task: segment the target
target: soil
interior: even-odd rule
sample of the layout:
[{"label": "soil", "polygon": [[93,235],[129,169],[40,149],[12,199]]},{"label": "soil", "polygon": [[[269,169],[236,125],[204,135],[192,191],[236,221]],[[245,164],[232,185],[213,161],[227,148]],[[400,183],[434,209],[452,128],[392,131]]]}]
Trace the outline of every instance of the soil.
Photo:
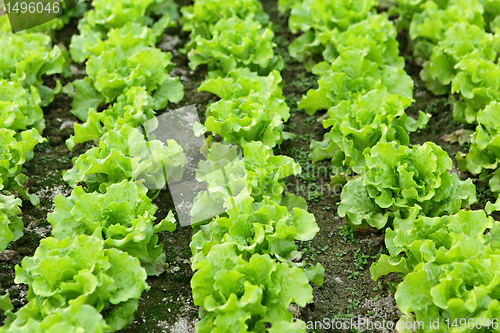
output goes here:
[{"label": "soil", "polygon": [[[395,323],[400,315],[393,296],[393,284],[399,281],[397,275],[390,275],[375,281],[371,279],[369,267],[385,250],[383,232],[355,233],[337,214],[337,206],[340,200],[340,187],[334,191],[328,187],[332,170],[330,163],[325,161],[313,164],[308,161],[309,145],[312,139],[321,141],[325,132],[320,119],[325,112],[319,112],[312,117],[297,109],[297,103],[308,90],[316,87],[317,77],[305,70],[303,64],[296,61],[288,55],[287,47],[297,36],[290,33],[287,25],[288,17],[277,13],[277,0],[263,1],[265,9],[270,15],[275,33],[276,52],[284,57],[286,67],[281,73],[284,83],[283,90],[292,115],[284,130],[296,134],[296,139],[284,141],[275,153],[291,156],[302,165],[303,173],[297,177],[292,176],[287,179],[287,190],[307,199],[310,212],[315,215],[320,231],[312,241],[298,244],[303,251],[303,258],[308,265],[322,264],[325,269],[325,283],[320,287],[313,286],[314,301],[303,309],[295,306],[289,308],[295,316],[314,326],[314,322],[328,320],[334,324],[346,320],[388,321]],[[73,123],[78,120],[70,114],[71,98],[59,94],[49,107],[44,108],[46,128],[43,134],[49,141],[35,148],[35,158],[24,166],[30,179],[30,192],[40,196],[40,207],[35,207],[23,199],[24,236],[8,247],[16,254],[7,260],[0,258],[0,295],[9,291],[16,309],[26,304],[27,286],[14,284],[14,266],[21,263],[23,257],[33,255],[41,239],[50,235],[51,227],[47,220],[47,214],[53,211],[55,195],[69,195],[71,188],[62,180],[62,172],[71,168],[71,160],[92,147],[92,143],[77,145],[72,152],[67,149],[65,141],[73,132]],[[190,285],[192,274],[189,261],[191,254],[189,247],[192,234],[192,228],[179,226],[173,233],[161,232],[159,241],[163,244],[169,266],[166,272],[157,277],[148,277],[149,290],[143,293],[134,322],[121,333],[193,332],[199,311],[193,304]],[[410,116],[417,116],[419,109],[433,115],[426,128],[410,135],[412,145],[432,140],[446,150],[454,161],[457,151],[467,152],[467,144],[445,142],[442,137],[464,127],[453,121],[449,96],[433,96],[419,77],[420,68],[411,55],[411,46],[405,33],[398,35],[402,55],[406,60],[406,69],[415,82],[414,103],[407,111]],[[197,87],[206,75],[206,69],[201,67],[194,71],[189,69],[187,57],[179,52],[190,37],[178,27],[168,29],[158,47],[173,53],[175,66],[172,75],[179,76],[184,86],[185,96],[180,103],[168,105],[160,114],[188,105],[195,104],[202,122],[206,106],[216,98],[207,92],[197,93]],[[158,207],[157,220],[163,219],[174,206],[169,191],[162,191],[154,202]],[[56,43],[68,49],[71,36],[77,32],[77,20],[72,20],[69,25],[55,35]],[[483,184],[468,173],[458,173],[462,179],[469,177],[474,179],[480,200],[473,208],[480,209],[491,198]],[[76,79],[85,73],[83,65],[72,64]],[[50,87],[59,78],[64,85],[69,81],[56,75],[45,80]],[[361,332],[361,330],[332,328],[328,332]],[[308,332],[326,332],[326,329],[311,328]],[[383,330],[367,329],[363,332],[384,332]],[[180,0],[179,5],[185,5],[189,2]],[[458,172],[455,161],[453,172]],[[5,319],[0,313],[0,324]]]}]

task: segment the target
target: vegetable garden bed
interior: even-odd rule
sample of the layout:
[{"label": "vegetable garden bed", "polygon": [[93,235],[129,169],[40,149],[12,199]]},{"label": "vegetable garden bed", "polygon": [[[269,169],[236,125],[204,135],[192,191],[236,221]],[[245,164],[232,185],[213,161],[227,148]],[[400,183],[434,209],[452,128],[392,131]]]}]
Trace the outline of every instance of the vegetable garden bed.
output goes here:
[{"label": "vegetable garden bed", "polygon": [[[497,265],[499,216],[495,209],[498,171],[495,141],[500,98],[497,93],[497,1],[372,1],[368,0],[226,1],[217,7],[214,0],[123,2],[133,10],[120,17],[117,0],[82,1],[71,16],[16,35],[25,45],[37,31],[49,37],[37,51],[46,67],[18,71],[7,55],[0,55],[0,107],[16,102],[40,104],[43,115],[31,104],[28,118],[9,118],[8,108],[0,109],[0,129],[15,131],[4,137],[0,160],[16,161],[12,140],[34,143],[18,153],[27,158],[9,169],[0,164],[0,178],[7,204],[0,200],[1,223],[0,282],[0,332],[68,332],[79,327],[89,332],[195,332],[246,332],[295,332],[301,322],[308,332],[391,332],[397,323],[438,320],[442,330],[455,319],[489,320],[489,328],[465,328],[464,332],[496,332],[493,321],[500,312]],[[147,175],[134,173],[125,166],[135,158],[124,140],[145,140],[133,132],[148,120],[194,104],[205,132],[213,159],[221,141],[238,146],[243,154],[241,161],[232,160],[231,178],[242,193],[214,189],[221,184],[206,174],[200,178],[232,208],[207,220],[206,227],[179,226],[173,195],[148,184]],[[170,167],[164,178],[175,178],[175,170],[184,164],[175,142],[160,146],[158,159],[140,157],[142,162]],[[13,48],[7,18],[0,22],[0,48]],[[14,93],[1,85],[13,82],[30,94],[11,100]],[[381,324],[373,328],[348,326],[359,319]],[[18,64],[27,57],[20,46],[15,47]],[[23,236],[14,203],[17,197],[21,212]],[[66,270],[64,266],[88,260],[78,269]],[[350,328],[327,328],[325,318],[331,325],[340,322]],[[198,201],[200,215],[212,205]],[[244,122],[245,111],[257,125]],[[247,48],[246,53],[236,50],[235,43]],[[14,309],[4,297],[8,292]],[[414,332],[430,332],[428,326]],[[21,171],[27,178],[15,178]]]}]

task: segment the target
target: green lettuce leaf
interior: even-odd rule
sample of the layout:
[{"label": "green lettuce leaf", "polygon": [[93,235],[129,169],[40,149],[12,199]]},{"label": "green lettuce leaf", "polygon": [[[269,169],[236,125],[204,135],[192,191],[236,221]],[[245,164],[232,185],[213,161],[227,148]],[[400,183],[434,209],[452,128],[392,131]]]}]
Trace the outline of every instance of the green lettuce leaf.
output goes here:
[{"label": "green lettuce leaf", "polygon": [[500,68],[493,62],[482,59],[464,58],[455,67],[460,70],[452,82],[451,93],[460,93],[460,97],[461,101],[455,103],[453,112],[454,118],[458,121],[470,123],[476,123],[478,112],[486,108],[491,102],[500,100],[500,96],[498,92],[500,72]]},{"label": "green lettuce leaf", "polygon": [[105,101],[105,100],[101,93],[97,91],[94,87],[91,78],[87,77],[79,80],[75,80],[72,84],[76,91],[71,105],[71,113],[84,122],[86,120],[90,109],[97,109],[99,105]]}]

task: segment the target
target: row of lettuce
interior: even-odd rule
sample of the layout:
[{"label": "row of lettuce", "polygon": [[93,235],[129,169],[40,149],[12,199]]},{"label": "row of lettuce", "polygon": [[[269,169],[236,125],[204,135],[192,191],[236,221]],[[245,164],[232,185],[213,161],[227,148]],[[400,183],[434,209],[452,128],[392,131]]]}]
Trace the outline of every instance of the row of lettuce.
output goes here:
[{"label": "row of lettuce", "polygon": [[[171,211],[162,222],[154,224],[156,208],[149,199],[157,192],[147,189],[162,189],[168,179],[180,179],[186,160],[182,147],[171,139],[165,144],[149,133],[155,129],[155,114],[169,102],[178,102],[184,95],[179,79],[170,77],[172,55],[156,49],[155,45],[165,28],[174,26],[177,13],[173,2],[95,0],[78,25],[80,34],[72,38],[70,53],[74,61],[85,63],[88,76],[65,86],[61,91],[73,97],[72,113],[84,123],[75,125],[75,135],[66,141],[68,149],[92,139],[99,144],[73,160],[73,167],[62,176],[74,188],[69,197],[56,196],[54,212],[47,216],[52,228],[52,237],[42,240],[33,257],[26,257],[16,269],[15,282],[28,284],[28,304],[14,313],[6,295],[0,301],[7,318],[0,332],[107,332],[119,330],[132,322],[142,292],[147,289],[146,275],[158,275],[165,270],[165,255],[158,241],[158,232],[175,230],[175,220]],[[285,332],[289,330],[293,316],[287,309],[291,302],[304,306],[313,299],[310,281],[320,285],[323,280],[323,269],[320,265],[306,269],[296,260],[300,257],[295,240],[310,240],[318,231],[314,216],[309,214],[304,200],[288,194],[283,198],[283,177],[300,172],[300,167],[288,157],[273,155],[272,148],[282,141],[283,122],[290,116],[280,88],[282,59],[273,54],[272,30],[261,27],[269,20],[258,1],[199,1],[183,10],[184,29],[192,32],[192,42],[186,47],[192,68],[207,62],[210,76],[199,88],[216,94],[222,100],[209,106],[205,126],[198,125],[198,132],[210,131],[235,146],[215,142],[211,135],[202,149],[208,159],[199,163],[196,179],[207,184],[207,191],[200,193],[195,200],[192,213],[210,217],[208,225],[196,227],[192,243],[194,276],[192,281],[194,304],[202,306],[197,331],[209,333],[213,330]],[[215,203],[222,204],[228,212],[221,215],[209,214]],[[241,49],[233,48],[235,42],[241,45]]]},{"label": "row of lettuce", "polygon": [[227,212],[209,219],[207,224],[195,226],[191,244],[193,277],[191,281],[194,304],[200,306],[200,320],[196,325],[196,332],[290,332],[293,316],[288,310],[291,302],[303,307],[313,299],[311,281],[319,286],[323,283],[323,266],[305,267],[300,261],[296,241],[311,240],[319,230],[313,215],[308,213],[305,200],[289,193],[284,194],[284,177],[302,172],[300,166],[287,156],[274,155],[273,148],[282,142],[284,122],[289,119],[289,109],[284,100],[281,88],[283,84],[279,70],[283,68],[283,58],[274,54],[272,25],[260,2],[255,0],[218,1],[210,0],[195,0],[194,4],[181,9],[183,30],[190,32],[190,39],[185,48],[191,70],[206,63],[208,71],[206,80],[200,85],[199,90],[214,93],[220,99],[207,107],[205,124],[198,126],[198,131],[208,135],[204,149],[208,161],[199,164],[197,179],[205,183],[207,190],[199,194],[195,200],[192,212],[194,218],[198,212],[210,212],[215,202],[224,207]]},{"label": "row of lettuce", "polygon": [[[498,331],[499,296],[497,295],[498,281],[496,270],[490,271],[499,253],[498,232],[499,223],[486,216],[498,208],[498,200],[496,204],[487,203],[484,211],[459,211],[456,215],[430,218],[421,217],[414,221],[398,221],[386,236],[388,248],[393,259],[391,265],[400,260],[397,267],[405,267],[409,273],[398,290],[400,306],[408,316],[402,320],[438,319],[445,329],[470,332],[485,331]],[[456,121],[477,125],[468,155],[456,154],[460,169],[469,171],[489,183],[491,191],[497,195],[499,191],[498,183],[497,158],[495,145],[499,111],[497,52],[500,40],[497,31],[500,8],[495,1],[456,1],[444,2],[422,1],[411,4],[403,0],[395,10],[400,12],[398,25],[409,28],[410,38],[415,41],[414,50],[415,56],[423,61],[423,69],[420,75],[434,94],[458,94],[452,98],[454,106],[453,114]],[[397,252],[406,253],[406,259],[396,259]],[[415,294],[415,287],[419,287],[420,295]]]},{"label": "row of lettuce", "polygon": [[[311,160],[332,159],[332,165],[343,169],[344,175],[332,177],[332,183],[345,179],[350,169],[357,174],[343,187],[338,213],[357,228],[372,227],[386,230],[385,242],[391,256],[384,255],[371,268],[372,278],[395,272],[404,275],[394,297],[403,315],[398,322],[398,332],[495,332],[499,330],[500,297],[498,293],[500,278],[496,265],[500,252],[498,233],[500,224],[487,215],[499,205],[488,203],[485,210],[470,211],[461,209],[476,201],[475,187],[470,178],[462,182],[456,173],[451,173],[452,161],[440,147],[431,142],[409,147],[408,133],[425,126],[429,117],[421,112],[418,121],[408,117],[403,110],[411,104],[413,82],[403,71],[404,63],[399,54],[395,28],[386,13],[377,14],[375,0],[335,1],[306,0],[300,1],[281,0],[281,12],[291,10],[289,25],[292,32],[304,32],[290,45],[290,53],[307,64],[319,77],[319,88],[308,92],[298,105],[311,115],[322,108],[329,111],[323,123],[325,128],[331,128],[322,142],[311,142]],[[415,57],[424,59],[421,76],[434,94],[460,93],[459,99],[454,101],[455,120],[478,124],[470,151],[465,160],[457,158],[461,167],[478,174],[484,169],[496,169],[495,142],[498,128],[497,69],[498,36],[495,32],[499,7],[495,1],[399,1],[388,13],[397,15],[397,28],[408,29],[414,43]],[[489,181],[493,191],[499,190],[495,173],[481,175]],[[322,57],[325,61],[314,64]]]},{"label": "row of lettuce", "polygon": [[60,82],[52,89],[44,85],[43,76],[61,74],[67,77],[71,75],[68,53],[57,46],[52,46],[51,38],[44,32],[52,33],[64,25],[64,21],[60,20],[17,34],[12,33],[7,14],[0,17],[0,43],[2,50],[0,57],[0,251],[5,250],[10,243],[20,238],[23,234],[23,223],[20,216],[21,198],[30,200],[32,204],[37,205],[39,200],[37,196],[29,192],[26,186],[28,178],[23,172],[23,165],[34,157],[33,148],[46,140],[41,135],[45,127],[42,108],[50,104],[61,87]]},{"label": "row of lettuce", "polygon": [[392,10],[401,18],[397,23],[402,27],[408,28],[410,37],[414,42],[414,56],[423,63],[423,69],[420,75],[430,90],[437,95],[452,94],[453,114],[456,121],[477,126],[471,137],[471,146],[468,154],[458,153],[456,157],[461,170],[467,170],[474,174],[480,174],[480,179],[488,183],[492,192],[496,194],[500,193],[500,172],[497,164],[500,159],[497,149],[500,110],[499,79],[500,68],[497,62],[497,56],[500,49],[500,30],[498,32],[500,8],[495,1],[470,0],[447,2],[419,1],[415,3],[402,1],[399,7]]},{"label": "row of lettuce", "polygon": [[[154,224],[156,207],[148,196],[148,181],[154,178],[155,185],[164,186],[170,174],[182,169],[185,159],[182,149],[174,140],[164,144],[139,129],[170,101],[177,102],[183,98],[183,88],[179,80],[170,76],[172,54],[155,49],[155,44],[165,28],[176,24],[177,7],[170,1],[121,1],[97,0],[92,2],[93,9],[85,13],[78,26],[80,34],[72,37],[70,53],[74,61],[86,63],[86,71],[89,76],[66,85],[62,91],[73,96],[72,113],[85,123],[75,125],[75,136],[68,139],[67,144],[71,150],[75,144],[94,139],[99,144],[73,160],[73,168],[64,173],[64,179],[74,188],[69,196],[60,195],[55,198],[55,211],[47,216],[52,228],[52,236],[42,240],[33,257],[25,257],[20,266],[16,266],[15,282],[28,284],[27,304],[14,313],[7,297],[3,296],[0,302],[7,318],[0,332],[114,332],[132,323],[141,293],[149,288],[146,279],[148,275],[158,275],[165,270],[165,256],[162,245],[158,245],[158,232],[175,230],[175,219],[171,211],[161,222]],[[35,54],[30,59],[38,59],[40,66],[49,66],[52,55],[47,51],[47,55]],[[162,177],[147,177],[163,167]],[[106,103],[103,111],[95,111],[102,103]]]}]

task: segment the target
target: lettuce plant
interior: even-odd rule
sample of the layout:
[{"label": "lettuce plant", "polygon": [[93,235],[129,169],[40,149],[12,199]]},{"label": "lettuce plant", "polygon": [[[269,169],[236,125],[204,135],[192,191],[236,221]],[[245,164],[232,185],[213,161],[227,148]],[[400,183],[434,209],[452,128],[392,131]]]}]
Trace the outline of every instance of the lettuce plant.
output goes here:
[{"label": "lettuce plant", "polygon": [[[367,51],[367,59],[382,65],[391,65],[400,68],[404,68],[404,61],[399,55],[399,46],[396,38],[397,32],[393,24],[389,20],[387,14],[383,13],[381,14],[368,16],[366,19],[358,23],[350,25],[347,30],[341,33],[336,33],[337,30],[332,31],[328,30],[321,37],[322,44],[327,46],[323,54],[325,61],[333,62],[339,54],[353,48]],[[332,38],[335,41],[329,43]]]},{"label": "lettuce plant", "polygon": [[[489,26],[490,31],[494,31],[498,24],[497,17],[500,11],[497,1],[483,0],[467,0],[463,1],[451,0],[434,0],[430,1],[424,0],[396,0],[397,6],[389,7],[389,14],[398,16],[395,21],[397,30],[407,30],[412,26],[413,34],[421,33],[424,37],[432,39],[432,36],[436,37],[446,30],[450,22],[463,21],[464,17],[468,21],[480,27],[485,27]],[[418,23],[411,23],[413,19],[418,20]],[[482,21],[479,15],[482,15]],[[435,30],[433,34],[433,27]]]},{"label": "lettuce plant", "polygon": [[261,141],[266,145],[273,147],[282,142],[283,123],[289,119],[289,109],[283,98],[281,89],[277,86],[282,80],[280,74],[276,71],[271,72],[267,77],[259,77],[250,71],[241,69],[231,73],[229,77],[224,79],[220,77],[216,79],[210,79],[200,86],[199,91],[210,91],[222,99],[212,104],[207,108],[207,118],[205,125],[207,130],[220,135],[225,142],[235,143],[242,146],[251,141]]},{"label": "lettuce plant", "polygon": [[220,20],[211,28],[212,37],[208,38],[204,38],[200,35],[196,36],[194,41],[196,45],[188,54],[190,61],[189,66],[192,70],[202,64],[207,64],[212,77],[223,76],[235,69],[239,67],[246,67],[253,71],[266,75],[274,69],[280,70],[283,66],[283,61],[281,56],[276,56],[273,51],[274,44],[272,41],[274,34],[270,28],[262,28],[261,22],[255,21],[250,17],[243,20],[237,17],[226,18]]},{"label": "lettuce plant", "polygon": [[230,243],[212,245],[203,259],[192,265],[195,273],[191,281],[194,304],[201,307],[200,316],[201,320],[196,325],[196,332],[228,331],[235,332],[279,332],[290,331],[293,316],[287,309],[291,301],[303,307],[312,300],[312,288],[304,271],[296,267],[291,267],[286,263],[276,263],[268,254],[255,254],[248,258],[238,254],[235,246]]},{"label": "lettuce plant", "polygon": [[311,155],[313,162],[326,158],[332,159],[332,165],[338,167],[349,167],[357,173],[361,173],[365,165],[364,151],[374,146],[379,142],[389,142],[394,141],[404,145],[409,145],[409,132],[425,127],[430,117],[421,111],[418,121],[407,116],[404,111],[411,103],[409,99],[396,95],[390,94],[381,90],[373,90],[368,93],[350,101],[344,101],[328,110],[329,118],[323,121],[324,128],[331,127],[331,131],[326,134],[323,142],[312,141],[311,145],[312,151]]},{"label": "lettuce plant", "polygon": [[299,37],[289,47],[290,54],[300,62],[315,56],[318,53],[322,53],[323,59],[328,62],[333,62],[342,53],[353,48],[366,51],[368,60],[378,63],[381,65],[387,64],[396,66],[402,69],[404,62],[399,56],[398,42],[396,40],[396,30],[384,12],[382,14],[369,16],[360,22],[350,25],[345,31],[337,29],[330,30],[326,29],[320,33],[317,31],[314,39],[306,39],[307,34]]},{"label": "lettuce plant", "polygon": [[44,308],[36,298],[13,314],[9,311],[6,315],[13,318],[12,322],[9,322],[9,317],[6,321],[6,325],[0,328],[0,333],[32,333],[55,332],[75,333],[79,332],[94,333],[102,333],[110,331],[110,327],[104,320],[101,314],[91,305],[85,304],[83,300],[69,300],[68,307],[62,308],[56,308],[49,314],[44,316],[41,312]]},{"label": "lettuce plant", "polygon": [[244,161],[248,184],[251,186],[251,196],[257,201],[261,201],[264,196],[268,196],[275,202],[280,203],[285,187],[285,178],[292,175],[297,175],[301,173],[301,169],[300,164],[296,162],[291,158],[287,156],[279,155],[275,156],[270,148],[261,142],[252,142],[247,144],[243,147],[244,153]]},{"label": "lettuce plant", "polygon": [[313,30],[319,31],[326,30],[332,30],[336,28],[342,31],[346,30],[350,25],[364,20],[376,4],[375,0],[357,0],[353,1],[345,0],[336,1],[332,0],[306,0],[301,2],[297,2],[293,7],[289,21],[290,30],[295,33],[300,30],[306,32]]},{"label": "lettuce plant", "polygon": [[[93,30],[88,26],[84,26],[79,35],[73,35],[70,44],[70,53],[73,60],[81,63],[88,59],[91,55],[98,56],[103,52],[121,46],[127,49],[137,49],[143,46],[148,47],[154,47],[163,31],[164,30],[155,30],[146,26],[141,25],[137,23],[128,23],[122,27],[110,29],[104,37],[97,32]],[[162,29],[175,25],[172,21],[167,21]]]},{"label": "lettuce plant", "polygon": [[[421,216],[417,218],[413,218],[405,219],[395,218],[392,228],[387,228],[385,236],[386,244],[390,257],[384,255],[380,258],[378,263],[373,265],[371,269],[372,274],[372,278],[376,279],[380,276],[386,274],[390,271],[396,271],[399,266],[391,267],[388,263],[392,261],[393,263],[400,259],[399,268],[403,266],[410,272],[418,265],[422,263],[431,262],[439,259],[439,251],[442,247],[449,249],[451,244],[459,242],[458,235],[465,235],[466,237],[474,239],[484,243],[492,237],[496,237],[495,233],[498,229],[498,222],[495,222],[492,217],[487,217],[484,210],[470,211],[461,210],[453,215],[448,215],[440,217],[429,217]],[[484,235],[486,229],[494,228],[492,233]]]},{"label": "lettuce plant", "polygon": [[[420,321],[424,324],[413,332],[420,333],[431,331],[430,322],[435,323],[433,327],[457,327],[462,332],[474,333],[478,331],[475,327],[489,328],[496,328],[498,324],[498,316],[500,312],[500,304],[498,296],[495,290],[498,285],[498,276],[497,272],[499,251],[488,246],[482,246],[480,242],[472,240],[453,247],[442,255],[444,264],[438,264],[431,262],[419,264],[412,273],[408,274],[398,288],[395,295],[396,301],[401,312],[405,314],[399,321]],[[477,322],[477,326],[471,324]],[[407,329],[404,333],[410,333]]]},{"label": "lettuce plant", "polygon": [[441,1],[436,2],[432,1],[427,1],[422,4],[421,11],[413,16],[409,29],[410,38],[413,40],[417,39],[417,43],[415,46],[415,56],[429,59],[432,53],[434,46],[444,39],[445,34],[447,30],[457,23],[464,22],[483,28],[485,24],[483,16],[484,8],[479,0],[453,0],[448,4],[438,5]]},{"label": "lettuce plant", "polygon": [[231,243],[235,245],[235,249],[246,258],[256,253],[266,254],[288,260],[298,251],[294,240],[304,241],[311,240],[319,230],[313,214],[307,212],[307,206],[304,200],[300,200],[300,207],[291,207],[281,206],[268,197],[264,197],[260,202],[255,202],[249,197],[228,210],[227,216],[214,218],[209,224],[203,225],[199,231],[193,236],[191,247],[194,257],[193,262],[199,262],[206,254],[204,243],[209,243],[210,245]]},{"label": "lettuce plant", "polygon": [[27,176],[21,173],[23,164],[33,158],[33,149],[36,145],[45,141],[40,135],[36,129],[27,130],[20,133],[4,128],[0,128],[0,190],[15,191],[25,198],[29,198],[34,205],[38,204],[38,198],[34,195],[28,193],[24,188],[24,183],[28,180]]},{"label": "lettuce plant", "polygon": [[425,60],[421,76],[430,90],[437,95],[449,92],[448,84],[452,84],[451,93],[460,93],[460,101],[455,102],[453,111],[455,120],[462,122],[475,123],[476,113],[494,100],[498,100],[496,85],[497,70],[494,62],[497,56],[500,41],[498,35],[485,32],[484,27],[489,21],[492,25],[490,14],[499,10],[490,2],[475,0],[456,0],[449,3],[428,1],[421,5],[419,12],[415,14],[410,26],[410,37],[417,40],[414,53]]},{"label": "lettuce plant", "polygon": [[500,193],[500,167],[499,169],[500,153],[498,149],[500,134],[500,102],[491,102],[484,110],[480,110],[477,115],[477,120],[478,124],[476,130],[472,136],[471,145],[469,153],[465,156],[460,153],[457,154],[457,160],[462,171],[466,169],[473,174],[481,174],[481,178],[487,181],[491,190],[495,193]]},{"label": "lettuce plant", "polygon": [[4,251],[7,247],[11,241],[15,241],[20,238],[23,234],[24,225],[20,216],[21,212],[20,205],[21,207],[22,203],[20,199],[13,196],[8,196],[0,194],[0,251]]},{"label": "lettuce plant", "polygon": [[427,87],[436,95],[446,93],[450,90],[448,86],[455,78],[463,66],[456,66],[460,62],[466,59],[482,59],[490,62],[495,60],[500,47],[500,36],[493,35],[485,32],[479,27],[466,22],[462,22],[454,25],[444,33],[444,38],[434,47],[429,60],[422,65],[424,69],[421,73],[421,77],[427,83]]},{"label": "lettuce plant", "polygon": [[75,144],[97,139],[101,138],[108,130],[118,130],[126,124],[131,127],[137,127],[143,125],[149,120],[153,119],[155,115],[153,108],[154,102],[152,98],[143,87],[133,87],[125,93],[119,96],[117,100],[113,105],[101,112],[97,112],[94,108],[89,109],[87,119],[84,124],[74,123],[74,129],[75,135],[70,137],[66,142],[69,149],[72,150]]},{"label": "lettuce plant", "polygon": [[[422,5],[428,0],[396,0],[396,6],[391,6],[388,11],[388,14],[395,17],[394,24],[397,30],[408,30],[414,14],[422,12]],[[448,0],[441,1],[437,0],[433,2],[435,2],[441,7],[442,2],[446,7]]]},{"label": "lettuce plant", "polygon": [[44,128],[45,126],[43,118],[43,112],[39,105],[41,101],[40,95],[36,87],[31,86],[25,89],[19,82],[0,79],[0,127],[10,129],[16,131],[21,130],[25,130],[28,128],[36,128],[40,133]]},{"label": "lettuce plant", "polygon": [[343,52],[333,63],[322,62],[314,66],[313,73],[320,76],[318,82],[319,88],[314,90],[312,89],[308,91],[306,96],[303,97],[298,106],[311,115],[315,114],[317,110],[325,109],[327,110],[344,100],[353,100],[358,96],[363,95],[372,90],[377,89],[400,95],[405,98],[412,99],[413,93],[413,81],[403,69],[391,66],[382,66],[367,59],[368,56],[366,51],[355,49]]},{"label": "lettuce plant", "polygon": [[165,14],[175,20],[177,17],[177,7],[173,0],[167,0],[163,1],[155,0],[137,0],[139,1],[129,0],[120,1],[112,0],[92,0],[93,9],[86,12],[83,18],[79,22],[78,28],[81,32],[87,26],[104,37],[108,31],[113,28],[120,28],[130,23],[136,23],[144,26],[153,24],[153,20],[149,15]]},{"label": "lettuce plant", "polygon": [[212,138],[210,136],[207,140],[207,145],[202,148],[202,153],[204,153],[206,159],[199,162],[196,172],[196,180],[201,183],[205,184],[206,190],[198,192],[190,212],[192,222],[208,221],[232,207],[240,203],[249,197],[251,190],[246,178],[245,165],[235,145],[226,145],[210,142]]},{"label": "lettuce plant", "polygon": [[174,78],[169,76],[172,55],[169,53],[165,53],[155,48],[145,47],[138,50],[132,49],[125,49],[121,47],[116,47],[111,50],[102,52],[99,57],[91,56],[87,63],[87,72],[89,76],[94,82],[95,89],[101,93],[108,103],[114,101],[117,97],[128,89],[135,86],[144,86],[149,94],[157,90],[166,93],[166,95],[161,95],[157,93],[153,95],[157,100],[158,106],[165,106],[169,98],[173,101],[179,101],[183,97],[182,86],[178,78]]},{"label": "lettuce plant", "polygon": [[198,193],[191,212],[194,221],[203,221],[218,215],[250,198],[258,202],[266,196],[277,203],[281,202],[285,186],[284,179],[292,174],[296,175],[301,172],[300,165],[287,156],[275,156],[270,148],[259,142],[251,142],[244,145],[244,158],[239,157],[236,146],[228,146],[213,142],[206,153],[207,160],[199,162],[196,177],[198,181],[206,184],[208,190]]},{"label": "lettuce plant", "polygon": [[492,101],[500,101],[500,68],[493,62],[482,59],[475,59],[465,58],[459,62],[455,67],[460,71],[453,80],[451,93],[460,93],[460,101],[455,102],[453,113],[455,119],[462,122],[473,123],[480,122],[476,119],[479,111],[485,109]]},{"label": "lettuce plant", "polygon": [[28,301],[36,301],[40,307],[40,313],[44,316],[48,315],[59,309],[67,308],[72,300],[93,306],[99,312],[106,312],[105,320],[113,331],[120,329],[131,323],[134,318],[134,312],[138,306],[139,298],[143,291],[150,288],[145,281],[147,276],[145,270],[141,267],[138,259],[114,248],[108,249],[104,248],[103,242],[97,233],[92,236],[82,235],[61,240],[50,237],[42,240],[33,257],[24,257],[21,266],[16,265],[16,283],[25,283],[30,287],[27,296]]},{"label": "lettuce plant", "polygon": [[93,10],[87,11],[83,19],[79,22],[79,26],[86,24],[97,30],[97,29],[108,30],[112,28],[119,28],[130,22],[144,23],[146,10],[153,0],[149,0],[131,1],[132,0],[118,1],[94,0],[92,2]]},{"label": "lettuce plant", "polygon": [[241,19],[250,18],[265,24],[269,21],[269,17],[265,12],[260,2],[256,0],[197,0],[194,4],[182,7],[181,10],[182,15],[181,20],[183,31],[190,31],[190,41],[186,46],[187,52],[196,46],[195,41],[198,36],[205,39],[211,39],[213,35],[212,31],[213,27],[219,20],[233,17],[237,17]]},{"label": "lettuce plant", "polygon": [[63,73],[70,76],[69,65],[69,58],[67,52],[62,50],[57,46],[51,47],[51,42],[50,37],[42,34],[6,34],[0,33],[0,45],[2,45],[2,51],[0,54],[0,79],[5,79],[21,83],[25,89],[31,86],[38,86],[43,84],[42,75],[50,75],[58,73]]},{"label": "lettuce plant", "polygon": [[395,295],[398,306],[404,315],[401,320],[419,320],[425,325],[414,332],[426,332],[430,330],[429,323],[438,321],[441,328],[454,327],[461,328],[460,332],[475,332],[479,326],[468,326],[463,322],[481,322],[483,327],[492,325],[500,312],[500,304],[497,290],[500,279],[498,271],[500,248],[498,234],[500,223],[496,222],[483,211],[460,211],[455,215],[431,218],[421,217],[415,220],[407,220],[395,219],[394,230],[388,228],[386,236],[387,245],[392,256],[398,256],[401,252],[405,254],[398,265],[392,265],[386,255],[380,259],[378,265],[374,265],[371,270],[375,277],[399,270],[405,262],[410,272],[399,285]]},{"label": "lettuce plant", "polygon": [[380,142],[366,153],[366,165],[360,177],[347,183],[344,187],[341,196],[341,202],[338,209],[339,216],[347,216],[347,220],[352,224],[358,227],[371,226],[379,229],[392,224],[393,218],[398,217],[404,219],[409,217],[416,212],[422,215],[432,217],[457,213],[463,204],[473,204],[476,200],[475,187],[470,179],[461,182],[457,174],[451,174],[447,171],[452,168],[452,161],[440,147],[431,142],[427,142],[422,145],[414,145],[412,149],[394,142],[386,143]]},{"label": "lettuce plant", "polygon": [[166,145],[152,136],[146,138],[148,133],[142,133],[137,128],[124,125],[118,130],[112,130],[104,134],[99,142],[99,147],[92,148],[77,158],[73,158],[73,168],[63,173],[63,177],[73,188],[80,182],[86,183],[89,191],[99,190],[103,192],[108,185],[120,182],[125,179],[130,180],[144,180],[144,186],[150,189],[160,189],[164,187],[169,178],[179,180],[182,176],[183,170],[186,160],[182,147],[173,140],[168,140]]},{"label": "lettuce plant", "polygon": [[170,77],[169,72],[173,66],[171,62],[172,54],[163,52],[153,46],[162,30],[156,32],[146,27],[142,27],[136,24],[129,24],[119,29],[114,29],[109,32],[107,41],[103,41],[95,34],[74,37],[72,41],[72,54],[78,60],[82,61],[87,58],[86,71],[90,77],[73,82],[77,94],[73,95],[72,113],[85,122],[90,107],[96,109],[101,102],[113,103],[121,94],[125,94],[128,90],[134,87],[144,87],[147,92],[152,95],[155,110],[163,109],[168,101],[177,102],[183,98],[183,87],[178,78]]},{"label": "lettuce plant", "polygon": [[53,213],[48,214],[47,219],[52,226],[52,235],[59,240],[83,234],[91,235],[97,233],[102,234],[104,241],[104,248],[115,248],[128,253],[141,261],[149,275],[159,275],[164,271],[165,263],[165,256],[162,252],[163,244],[157,245],[159,232],[167,230],[172,232],[176,226],[172,212],[158,224],[154,224],[156,208],[147,196],[147,189],[138,183],[125,180],[112,185],[106,189],[106,193],[102,194],[96,192],[86,193],[81,186],[72,190],[71,196],[67,197],[60,195],[55,198],[55,208]]},{"label": "lettuce plant", "polygon": [[[372,9],[376,4],[376,0],[357,0],[353,1],[343,0],[306,0],[304,1],[296,1],[292,4],[290,0],[286,6],[292,8],[289,20],[289,26],[292,33],[296,33],[300,30],[304,33],[292,42],[289,48],[290,54],[295,57],[300,61],[307,61],[306,68],[310,68],[313,61],[313,57],[317,54],[323,53],[327,61],[333,61],[335,54],[335,50],[334,46],[336,37],[338,35],[357,23],[365,20]],[[371,28],[382,28],[376,25]],[[373,33],[365,31],[368,35]],[[360,24],[364,25],[368,22]],[[364,42],[366,47],[366,40]]]}]

